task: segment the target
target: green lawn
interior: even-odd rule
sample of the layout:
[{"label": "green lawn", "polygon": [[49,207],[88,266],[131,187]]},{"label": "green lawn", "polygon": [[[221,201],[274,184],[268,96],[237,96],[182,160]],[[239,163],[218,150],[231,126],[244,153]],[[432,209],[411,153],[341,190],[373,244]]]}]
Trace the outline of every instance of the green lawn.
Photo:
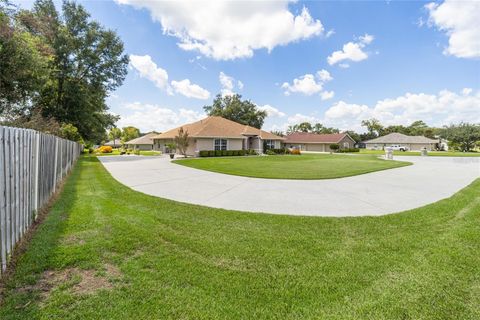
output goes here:
[{"label": "green lawn", "polygon": [[263,178],[286,179],[326,179],[352,176],[382,170],[400,167],[412,164],[411,163],[395,161],[386,161],[371,155],[362,156],[358,155],[322,154],[305,154],[299,155],[233,157],[196,158],[176,160],[174,162],[178,164],[194,168],[228,174],[243,176]]},{"label": "green lawn", "polygon": [[0,306],[0,319],[329,319],[480,319],[480,179],[450,198],[422,208],[383,217],[343,218],[322,218],[243,213],[179,203],[134,192],[113,179],[95,157],[84,157],[78,163],[61,196],[17,263],[16,270],[6,282],[3,302]]},{"label": "green lawn", "polygon": [[[480,157],[480,152],[465,152],[445,151],[428,151],[428,155],[431,156],[438,156],[459,157]],[[394,155],[405,156],[419,156],[421,155],[419,151],[409,151],[405,152],[399,151],[394,151]],[[360,149],[360,154],[365,154],[384,155],[386,151],[382,150],[376,150]]]}]

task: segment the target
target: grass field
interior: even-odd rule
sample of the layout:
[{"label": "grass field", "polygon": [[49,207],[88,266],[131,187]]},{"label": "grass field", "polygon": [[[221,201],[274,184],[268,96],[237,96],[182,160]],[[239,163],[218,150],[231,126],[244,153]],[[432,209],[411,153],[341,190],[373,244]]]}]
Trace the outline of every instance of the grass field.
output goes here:
[{"label": "grass field", "polygon": [[[465,152],[443,151],[428,151],[428,156],[436,156],[459,157],[480,157],[480,152]],[[394,155],[405,156],[419,156],[421,155],[419,151],[409,151],[405,152],[399,151],[394,151]],[[360,154],[365,154],[384,155],[386,151],[382,150],[376,150],[360,149]]]},{"label": "grass field", "polygon": [[179,203],[138,193],[116,182],[94,157],[84,157],[80,161],[44,223],[40,226],[23,255],[17,261],[16,270],[6,282],[0,312],[0,319],[311,319],[480,319],[480,179],[449,199],[411,211],[381,217],[335,218],[284,216],[236,212]]},{"label": "grass field", "polygon": [[263,178],[284,179],[326,179],[352,176],[382,170],[405,166],[411,164],[407,162],[391,161],[386,161],[370,155],[362,156],[357,155],[353,156],[349,155],[329,154],[304,154],[300,155],[260,156],[248,157],[224,157],[183,159],[174,161],[175,163],[199,169],[234,175]]}]

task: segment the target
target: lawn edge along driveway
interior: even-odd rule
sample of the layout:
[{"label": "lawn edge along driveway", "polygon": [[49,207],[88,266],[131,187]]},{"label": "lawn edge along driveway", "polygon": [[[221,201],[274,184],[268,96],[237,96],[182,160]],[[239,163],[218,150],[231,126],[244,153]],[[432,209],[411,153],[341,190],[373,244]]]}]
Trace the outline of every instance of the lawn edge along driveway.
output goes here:
[{"label": "lawn edge along driveway", "polygon": [[335,179],[305,180],[264,179],[222,174],[175,164],[165,157],[118,157],[100,157],[99,159],[115,179],[137,191],[164,198],[188,203],[232,210],[280,214],[326,216],[347,216],[380,215],[416,208],[451,196],[480,176],[480,158],[407,157],[414,165],[349,177]]}]

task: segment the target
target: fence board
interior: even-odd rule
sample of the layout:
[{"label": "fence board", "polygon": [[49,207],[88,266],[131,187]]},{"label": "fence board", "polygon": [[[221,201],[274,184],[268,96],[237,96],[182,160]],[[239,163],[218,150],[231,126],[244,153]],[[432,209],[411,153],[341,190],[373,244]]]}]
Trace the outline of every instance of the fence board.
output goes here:
[{"label": "fence board", "polygon": [[15,245],[24,235],[37,217],[38,212],[49,200],[51,196],[55,191],[58,183],[62,181],[78,158],[83,147],[77,143],[32,130],[7,127],[0,126],[0,261],[1,265],[0,276],[5,270]]}]

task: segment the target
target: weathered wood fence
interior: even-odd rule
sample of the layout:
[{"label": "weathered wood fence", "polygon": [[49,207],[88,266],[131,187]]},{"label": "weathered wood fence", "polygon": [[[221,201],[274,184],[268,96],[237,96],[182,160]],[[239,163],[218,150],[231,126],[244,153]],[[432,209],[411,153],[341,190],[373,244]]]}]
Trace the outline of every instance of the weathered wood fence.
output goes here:
[{"label": "weathered wood fence", "polygon": [[50,196],[54,193],[58,183],[65,177],[81,153],[82,148],[80,144],[51,135],[42,133],[32,130],[7,127],[0,126],[0,256],[1,266],[0,275],[4,272],[15,245],[22,237],[35,220],[39,211],[49,200]]}]

